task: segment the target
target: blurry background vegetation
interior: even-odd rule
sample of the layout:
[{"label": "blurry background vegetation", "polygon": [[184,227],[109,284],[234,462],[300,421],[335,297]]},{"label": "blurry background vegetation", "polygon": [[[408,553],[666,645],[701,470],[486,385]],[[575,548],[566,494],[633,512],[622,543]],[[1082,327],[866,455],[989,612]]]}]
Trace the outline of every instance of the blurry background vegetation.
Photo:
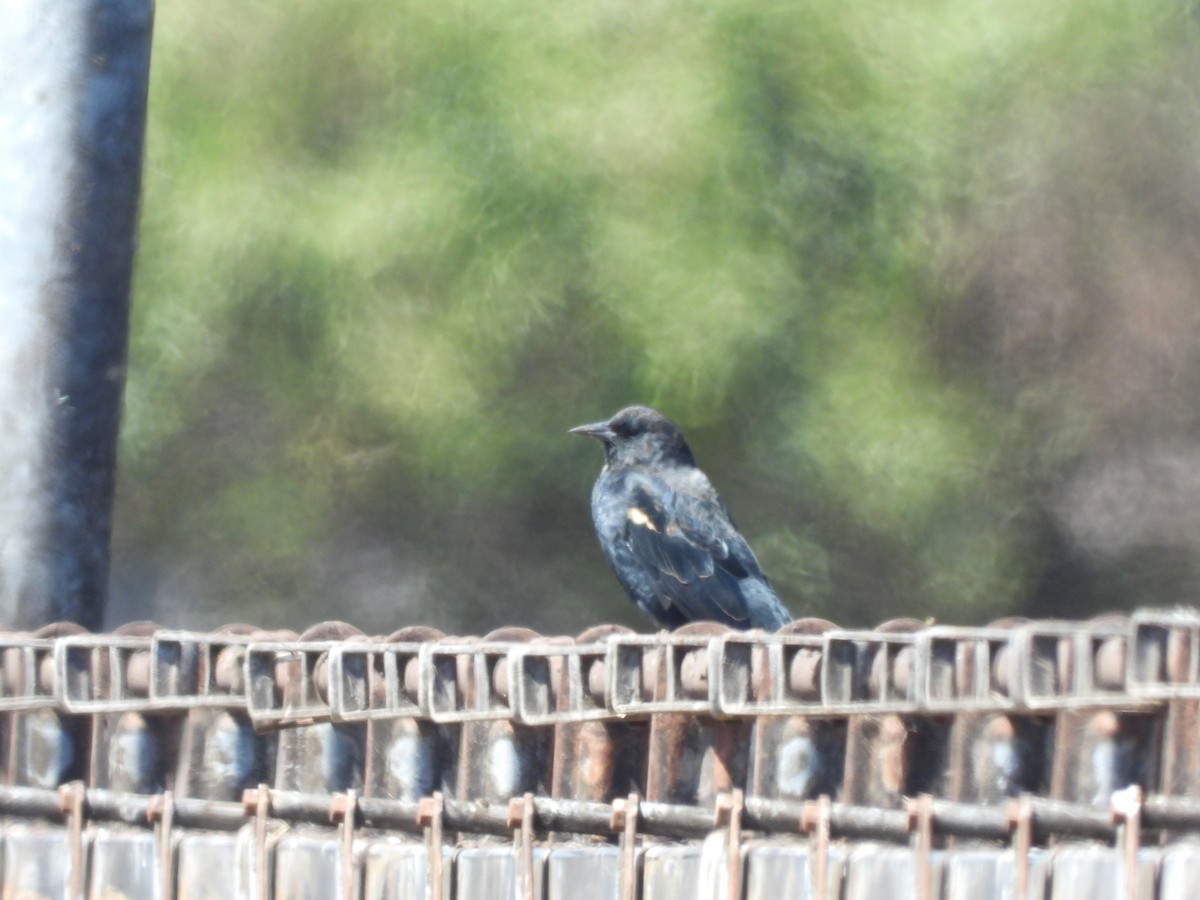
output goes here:
[{"label": "blurry background vegetation", "polygon": [[602,620],[647,627],[627,603],[596,547],[587,506],[601,451],[565,430],[637,401],[656,405],[680,424],[793,612],[867,626],[901,614],[971,624],[1007,614],[1082,615],[1103,609],[1196,600],[1200,552],[1200,11],[1182,0],[770,2],[766,0],[279,0],[158,3],[139,258],[118,498],[110,624],[137,616],[195,628],[242,620],[275,628],[341,617],[373,633],[417,622],[472,634],[506,623],[571,634]]}]

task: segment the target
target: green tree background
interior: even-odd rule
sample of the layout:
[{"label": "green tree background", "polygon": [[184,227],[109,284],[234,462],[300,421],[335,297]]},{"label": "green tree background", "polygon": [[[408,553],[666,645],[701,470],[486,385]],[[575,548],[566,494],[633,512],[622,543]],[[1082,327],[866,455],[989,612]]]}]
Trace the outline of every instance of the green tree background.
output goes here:
[{"label": "green tree background", "polygon": [[1200,553],[1200,12],[1179,0],[1088,0],[1080,3],[680,0],[161,2],[158,6],[110,615],[199,628],[242,619],[273,628],[342,617],[373,633],[419,622],[466,634],[510,623],[570,634],[603,620],[644,627],[609,574],[592,535],[587,502],[601,454],[565,429],[636,401],[656,405],[680,424],[793,612],[867,626],[901,614],[971,624],[1007,614],[1067,615],[1195,599]]}]

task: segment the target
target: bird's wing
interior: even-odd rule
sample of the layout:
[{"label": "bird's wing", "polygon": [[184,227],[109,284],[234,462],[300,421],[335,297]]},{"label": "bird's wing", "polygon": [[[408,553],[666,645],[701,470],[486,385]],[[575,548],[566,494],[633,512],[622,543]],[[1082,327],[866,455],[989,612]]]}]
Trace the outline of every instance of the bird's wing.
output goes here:
[{"label": "bird's wing", "polygon": [[726,619],[736,624],[747,620],[750,614],[738,581],[751,575],[761,577],[752,553],[715,496],[696,496],[674,490],[662,479],[646,474],[634,487],[626,514],[626,539],[634,556],[651,574],[664,596],[693,619]]}]

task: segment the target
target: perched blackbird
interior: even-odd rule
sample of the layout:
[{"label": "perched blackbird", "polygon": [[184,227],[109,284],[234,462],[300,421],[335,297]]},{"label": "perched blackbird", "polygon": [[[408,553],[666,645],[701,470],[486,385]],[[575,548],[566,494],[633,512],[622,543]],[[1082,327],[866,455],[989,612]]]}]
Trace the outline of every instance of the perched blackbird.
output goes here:
[{"label": "perched blackbird", "polygon": [[646,407],[632,405],[605,421],[576,427],[570,431],[595,438],[603,444],[606,462],[593,488],[591,510],[599,541],[619,580],[638,608],[662,627],[674,628],[691,621],[710,620],[738,628],[777,629],[791,619],[706,475],[696,466],[693,455],[681,432],[659,412]]}]

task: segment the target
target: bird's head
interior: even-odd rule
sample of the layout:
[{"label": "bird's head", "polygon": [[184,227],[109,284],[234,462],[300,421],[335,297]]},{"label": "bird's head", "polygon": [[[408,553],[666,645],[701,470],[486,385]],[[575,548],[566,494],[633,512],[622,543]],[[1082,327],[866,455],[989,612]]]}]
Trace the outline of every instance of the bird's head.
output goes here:
[{"label": "bird's head", "polygon": [[595,438],[603,444],[607,463],[611,467],[618,467],[661,464],[695,466],[694,457],[681,432],[664,416],[652,408],[641,406],[633,406],[623,409],[607,420],[572,428],[570,432]]}]

